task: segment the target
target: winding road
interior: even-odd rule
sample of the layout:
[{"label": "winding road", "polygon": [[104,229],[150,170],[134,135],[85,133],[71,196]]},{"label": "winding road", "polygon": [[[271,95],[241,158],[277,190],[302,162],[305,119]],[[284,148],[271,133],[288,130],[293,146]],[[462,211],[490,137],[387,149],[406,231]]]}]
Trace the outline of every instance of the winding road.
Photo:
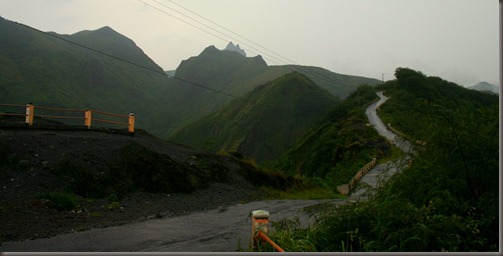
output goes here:
[{"label": "winding road", "polygon": [[[365,183],[372,188],[376,188],[397,172],[405,167],[410,161],[410,155],[412,152],[412,145],[407,141],[398,136],[389,130],[376,113],[380,106],[390,98],[383,95],[383,92],[377,92],[377,94],[380,98],[379,100],[371,104],[367,107],[365,112],[371,125],[376,129],[379,134],[391,142],[405,153],[403,157],[394,160],[383,164],[378,164],[364,175],[360,181],[361,183]],[[364,187],[361,188],[352,193],[350,197],[351,200],[362,200],[366,199],[371,191]]]},{"label": "winding road", "polygon": [[[60,235],[49,238],[5,243],[0,247],[0,251],[7,252],[11,251],[36,252],[126,252],[131,251],[140,252],[234,252],[241,249],[247,252],[251,237],[251,221],[249,214],[254,210],[263,209],[268,211],[271,215],[270,220],[274,222],[285,218],[294,219],[298,218],[306,224],[310,221],[308,215],[300,210],[306,207],[328,202],[339,204],[347,203],[347,199],[329,199],[325,200],[274,200],[260,201],[243,204],[238,204],[227,207],[175,217],[156,219],[125,225]],[[378,132],[406,152],[410,152],[411,146],[389,131],[379,118],[376,111],[377,107],[388,99],[382,93],[378,93],[380,100],[370,105],[366,110],[370,123],[376,128]],[[362,181],[373,187],[378,185],[384,174],[390,175],[399,170],[404,160],[400,161],[377,165],[363,177]],[[349,199],[358,200],[364,197],[365,189],[360,189],[351,195]]]}]

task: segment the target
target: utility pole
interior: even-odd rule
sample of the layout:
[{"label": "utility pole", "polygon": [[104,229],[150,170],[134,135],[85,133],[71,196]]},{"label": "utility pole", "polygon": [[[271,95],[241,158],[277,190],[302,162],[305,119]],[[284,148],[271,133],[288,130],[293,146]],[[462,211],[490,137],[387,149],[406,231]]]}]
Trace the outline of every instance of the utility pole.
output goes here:
[{"label": "utility pole", "polygon": [[357,87],[357,94],[358,106],[360,109],[360,102],[359,91]]},{"label": "utility pole", "polygon": [[386,73],[382,73],[382,84],[384,84],[384,74]]}]

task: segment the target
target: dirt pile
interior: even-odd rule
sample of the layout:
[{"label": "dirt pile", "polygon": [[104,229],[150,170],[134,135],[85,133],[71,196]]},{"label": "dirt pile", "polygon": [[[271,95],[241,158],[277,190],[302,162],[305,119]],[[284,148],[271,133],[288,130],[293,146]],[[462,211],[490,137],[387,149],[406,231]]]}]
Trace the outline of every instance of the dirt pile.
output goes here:
[{"label": "dirt pile", "polygon": [[9,241],[47,237],[63,233],[116,225],[153,218],[177,215],[255,199],[261,195],[245,175],[256,170],[233,156],[221,156],[199,151],[158,139],[144,132],[138,132],[133,136],[112,129],[96,130],[74,129],[35,129],[0,126],[0,241]]}]

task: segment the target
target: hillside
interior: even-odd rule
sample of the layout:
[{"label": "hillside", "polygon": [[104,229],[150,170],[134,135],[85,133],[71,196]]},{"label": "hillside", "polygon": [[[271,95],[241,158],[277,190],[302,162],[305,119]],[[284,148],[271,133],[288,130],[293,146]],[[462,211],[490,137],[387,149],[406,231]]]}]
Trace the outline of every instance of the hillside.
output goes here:
[{"label": "hillside", "polygon": [[48,126],[40,120],[36,128],[27,129],[22,122],[19,127],[12,118],[0,117],[0,186],[2,190],[0,201],[0,242],[40,238],[66,233],[145,220],[149,218],[178,215],[256,199],[264,196],[260,188],[264,186],[282,190],[290,187],[289,182],[283,176],[271,175],[231,156],[216,155],[161,140],[145,132],[139,131],[133,137],[119,130],[103,129],[88,130],[75,127],[68,127],[61,124]]},{"label": "hillside", "polygon": [[[268,66],[261,56],[251,57],[245,57],[233,51],[219,50],[213,46],[209,46],[199,55],[182,61],[176,71],[176,76],[234,96],[240,97],[249,92],[259,85],[266,83],[291,72],[296,71],[304,75],[336,97],[343,99],[360,84],[377,85],[380,80],[334,73],[323,68],[293,65],[275,66]],[[162,93],[163,97],[163,103],[166,107],[161,110],[164,120],[161,125],[162,131],[155,130],[156,133],[163,137],[168,137],[173,134],[179,129],[207,115],[211,114],[230,102],[234,98],[208,90],[204,90],[197,86],[174,80]]]},{"label": "hillside", "polygon": [[276,166],[288,174],[302,177],[319,178],[326,184],[333,188],[338,185],[347,183],[362,166],[371,161],[373,157],[381,158],[389,155],[391,146],[384,138],[380,137],[373,127],[367,126],[368,122],[363,110],[365,105],[378,98],[371,86],[361,86],[347,98],[330,111],[329,115],[311,131],[294,145],[276,162]]},{"label": "hillside", "polygon": [[259,86],[239,99],[233,101],[215,113],[189,125],[180,130],[171,137],[172,140],[199,148],[209,148],[215,151],[234,151],[260,162],[272,160],[280,155],[306,133],[336,105],[336,98],[320,88],[312,81],[300,73],[294,72],[267,83]]},{"label": "hillside", "polygon": [[[165,84],[163,77],[154,75],[129,64],[121,62],[30,29],[22,25],[9,21],[0,18],[0,85],[0,103],[25,103],[32,102],[37,105],[69,108],[76,109],[98,109],[109,112],[126,114],[133,112],[137,117],[137,127],[149,128],[149,117],[156,104],[155,92]],[[70,35],[50,34],[106,52],[161,72],[163,70],[147,56],[129,39],[109,28],[105,27],[94,31],[86,31]]]},{"label": "hillside", "polygon": [[456,84],[442,79],[438,77],[427,76],[423,73],[405,68],[399,68],[396,72],[397,80],[393,82],[388,83],[386,88],[392,88],[387,94],[392,97],[382,109],[381,117],[385,123],[392,123],[392,125],[415,139],[424,140],[430,136],[428,126],[431,124],[424,119],[428,117],[442,114],[437,112],[431,108],[435,106],[443,111],[467,111],[475,113],[481,109],[498,107],[499,97],[496,95],[468,89]]},{"label": "hillside", "polygon": [[[374,189],[370,199],[339,207],[328,207],[320,212],[320,217],[314,226],[306,229],[294,227],[284,228],[277,237],[298,251],[357,252],[496,252],[499,248],[499,226],[500,222],[499,207],[500,196],[499,191],[499,105],[498,96],[467,89],[438,77],[430,77],[420,72],[406,68],[397,68],[395,72],[396,79],[360,93],[366,97],[375,90],[383,90],[389,98],[379,109],[378,113],[382,120],[401,131],[409,141],[415,144],[412,161],[407,163],[403,170],[389,179],[384,186]],[[343,163],[347,165],[373,155],[385,144],[369,144],[375,137],[363,130],[365,120],[358,120],[362,110],[354,108],[350,108],[335,110],[326,125],[308,136],[285,155],[280,164],[286,173],[294,171],[301,175],[311,175],[319,178],[319,183],[337,184],[337,178],[343,176],[342,172],[335,177],[325,174],[326,169],[331,172]],[[351,120],[357,120],[356,126],[350,126]],[[367,146],[371,146],[366,150],[357,150]],[[355,102],[354,93],[349,99]],[[322,165],[328,162],[329,166]]]},{"label": "hillside", "polygon": [[[260,56],[246,57],[235,51],[219,50],[212,46],[205,48],[200,55],[183,60],[174,73],[177,79],[170,79],[159,66],[155,63],[130,39],[106,26],[96,30],[88,30],[69,35],[61,35],[53,32],[41,33],[24,25],[0,18],[0,102],[5,103],[23,103],[31,102],[40,106],[64,107],[74,109],[97,109],[108,112],[128,114],[135,113],[138,127],[145,129],[165,139],[182,127],[216,111],[221,107],[230,102],[233,98],[215,91],[239,97],[252,90],[257,86],[273,80],[296,69],[334,95],[343,98],[360,83],[378,84],[379,80],[338,74],[316,67],[288,66],[268,66]],[[95,50],[93,51],[74,45],[79,44]],[[99,54],[96,50],[114,57]]]}]

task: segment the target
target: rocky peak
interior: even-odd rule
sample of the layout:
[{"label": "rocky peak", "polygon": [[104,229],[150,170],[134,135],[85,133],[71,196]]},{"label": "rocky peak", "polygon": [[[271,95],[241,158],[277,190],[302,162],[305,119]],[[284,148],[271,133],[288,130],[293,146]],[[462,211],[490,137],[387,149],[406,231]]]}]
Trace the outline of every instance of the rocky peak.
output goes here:
[{"label": "rocky peak", "polygon": [[224,50],[237,52],[245,57],[246,57],[246,54],[244,50],[239,47],[239,44],[234,45],[232,42],[229,42],[225,49]]}]

